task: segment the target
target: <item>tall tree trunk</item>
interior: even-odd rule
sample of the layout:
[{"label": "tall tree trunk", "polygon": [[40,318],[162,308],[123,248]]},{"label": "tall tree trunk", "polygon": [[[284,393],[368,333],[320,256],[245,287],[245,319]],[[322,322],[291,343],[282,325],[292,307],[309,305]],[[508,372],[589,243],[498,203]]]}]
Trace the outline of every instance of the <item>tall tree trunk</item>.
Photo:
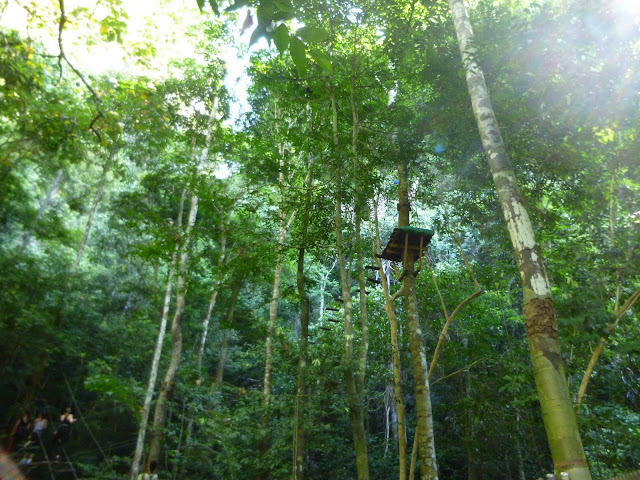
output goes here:
[{"label": "tall tree trunk", "polygon": [[[264,404],[266,409],[270,400],[271,382],[273,339],[275,332],[277,317],[277,311],[279,300],[279,293],[281,277],[282,261],[284,245],[284,239],[286,234],[285,215],[283,204],[284,172],[284,148],[282,144],[278,142],[279,165],[278,184],[279,188],[278,199],[278,209],[279,225],[278,238],[276,247],[277,251],[273,286],[269,312],[269,323],[268,334],[266,340],[265,369],[263,385]],[[279,117],[279,110],[276,101],[275,112],[276,122]]]},{"label": "tall tree trunk", "polygon": [[357,37],[354,42],[353,67],[353,73],[351,77],[351,84],[350,99],[352,114],[352,129],[353,179],[356,195],[354,212],[355,216],[355,238],[356,260],[356,270],[359,288],[359,299],[361,336],[356,381],[357,393],[360,398],[359,402],[364,405],[364,380],[366,371],[369,337],[367,310],[366,285],[361,229],[363,217],[366,213],[365,204],[362,198],[363,190],[360,178],[358,148],[357,149],[359,130],[359,117],[355,100],[356,84],[355,79],[357,54],[356,56]]},{"label": "tall tree trunk", "polygon": [[[271,399],[271,387],[273,344],[276,328],[278,306],[285,236],[295,216],[295,212],[292,213],[288,221],[286,221],[286,215],[284,209],[284,169],[285,165],[284,150],[284,145],[278,142],[279,166],[278,183],[279,187],[278,202],[279,231],[278,233],[276,261],[272,294],[269,313],[269,323],[268,332],[265,344],[265,369],[263,385],[263,407],[262,426],[264,432],[261,441],[260,450],[263,457],[268,449],[268,438],[267,434],[268,422],[268,412]],[[275,112],[275,117],[278,122],[280,112],[276,101]],[[261,471],[258,476],[262,478],[265,472]]]},{"label": "tall tree trunk", "polygon": [[198,377],[197,384],[200,385],[202,381],[201,371],[203,358],[211,315],[215,304],[223,274],[223,269],[226,259],[225,253],[226,249],[227,233],[231,221],[232,211],[229,211],[227,217],[221,216],[220,221],[221,234],[220,243],[220,255],[218,259],[216,275],[206,314],[203,320],[201,337],[197,357],[197,365]]},{"label": "tall tree trunk", "polygon": [[523,285],[523,310],[538,393],[546,431],[556,473],[567,472],[573,480],[590,480],[591,476],[584,452],[568,387],[558,339],[554,305],[548,280],[539,247],[536,242],[533,229],[520,193],[512,166],[502,139],[481,68],[476,61],[477,50],[474,46],[473,32],[463,0],[449,0],[450,7],[465,71],[468,88],[477,124],[510,235]]},{"label": "tall tree trunk", "polygon": [[[415,280],[416,274],[414,263],[415,259],[409,255],[407,264],[403,264],[403,294],[405,303],[406,317],[412,361],[412,368],[414,380],[417,422],[417,435],[418,451],[420,458],[420,471],[422,480],[438,480],[432,412],[426,355],[420,324]],[[409,212],[410,208],[408,190],[408,177],[406,165],[401,159],[398,163],[398,227],[409,226]]]},{"label": "tall tree trunk", "polygon": [[176,289],[176,310],[173,317],[171,326],[172,348],[171,361],[160,388],[155,409],[149,452],[148,464],[154,461],[159,464],[167,415],[167,403],[173,392],[181,359],[182,349],[182,335],[181,328],[184,312],[186,293],[186,280],[188,257],[188,249],[190,241],[191,232],[195,222],[198,204],[198,196],[194,193],[191,198],[191,202],[187,225],[182,240],[178,265],[178,273]]},{"label": "tall tree trunk", "polygon": [[301,311],[300,316],[300,331],[299,352],[294,427],[293,464],[293,480],[303,480],[305,476],[305,434],[304,423],[306,403],[306,379],[308,344],[308,330],[310,314],[310,302],[306,290],[304,271],[305,252],[306,248],[309,218],[309,214],[311,207],[311,197],[313,157],[309,153],[307,164],[307,175],[305,181],[305,206],[302,219],[301,238],[301,243],[298,253],[297,278],[297,286],[300,299]]},{"label": "tall tree trunk", "polygon": [[[369,470],[366,431],[364,425],[364,406],[358,390],[358,365],[355,361],[353,352],[354,336],[352,317],[353,311],[351,296],[351,279],[347,269],[343,248],[342,229],[342,169],[339,165],[337,177],[335,226],[337,252],[343,301],[344,319],[345,380],[350,419],[356,457],[357,476],[359,480],[369,480]],[[337,124],[337,105],[334,93],[332,89],[330,94],[333,116],[333,132],[335,153],[339,163],[340,161],[339,146]]]},{"label": "tall tree trunk", "polygon": [[[524,463],[522,455],[522,450],[520,442],[520,433],[519,428],[517,428],[516,435],[515,443],[516,453],[516,457],[518,469],[518,480],[526,480],[526,477],[524,467]],[[519,423],[519,417],[518,420]]]},{"label": "tall tree trunk", "polygon": [[[150,375],[144,401],[133,460],[130,472],[130,480],[134,480],[138,473],[142,457],[143,450],[151,404],[155,387],[160,359],[163,346],[170,306],[173,278],[175,270],[179,248],[178,242],[174,249],[168,272],[161,318],[159,330],[151,366]],[[177,228],[181,229],[185,197],[186,197],[186,189],[183,189],[180,201],[179,210],[177,221]]]},{"label": "tall tree trunk", "polygon": [[75,261],[71,269],[72,274],[76,272],[82,259],[83,255],[90,233],[95,214],[102,197],[107,177],[114,159],[119,149],[119,145],[115,142],[103,167],[100,179],[98,185],[88,216],[82,239],[77,249]]},{"label": "tall tree trunk", "polygon": [[227,327],[224,332],[219,354],[219,359],[216,371],[213,390],[218,391],[222,383],[231,329],[230,326],[232,323],[236,305],[243,282],[242,275],[237,275],[232,286],[232,291],[225,319],[225,323]]},{"label": "tall tree trunk", "polygon": [[[380,274],[380,278],[385,299],[385,310],[389,319],[394,383],[394,393],[397,419],[399,466],[399,480],[407,480],[407,443],[404,402],[402,396],[402,374],[398,343],[397,324],[397,318],[393,304],[394,298],[390,295],[387,277],[383,272],[381,258],[375,257]],[[377,205],[377,200],[374,204],[374,217],[376,237],[376,251],[381,252],[378,220]]]},{"label": "tall tree trunk", "polygon": [[[472,443],[474,435],[474,425],[472,412],[470,408],[465,415],[465,426],[464,439],[465,449],[467,453],[468,473],[468,480],[477,480],[478,476],[475,465]],[[471,379],[470,371],[466,371],[464,377],[465,398],[472,398]],[[465,337],[463,341],[463,348],[467,348],[468,341]],[[508,466],[508,460],[507,462],[507,468]]]},{"label": "tall tree trunk", "polygon": [[217,95],[214,99],[208,122],[204,149],[201,153],[194,178],[194,185],[188,218],[185,230],[181,240],[180,254],[178,262],[178,275],[176,289],[176,310],[173,317],[171,330],[172,340],[172,354],[170,363],[160,388],[154,414],[154,419],[149,450],[148,464],[154,461],[159,464],[167,415],[167,403],[173,392],[181,359],[182,349],[182,333],[181,328],[185,305],[187,265],[191,235],[196,219],[198,208],[198,182],[207,159],[218,106],[218,98]]}]

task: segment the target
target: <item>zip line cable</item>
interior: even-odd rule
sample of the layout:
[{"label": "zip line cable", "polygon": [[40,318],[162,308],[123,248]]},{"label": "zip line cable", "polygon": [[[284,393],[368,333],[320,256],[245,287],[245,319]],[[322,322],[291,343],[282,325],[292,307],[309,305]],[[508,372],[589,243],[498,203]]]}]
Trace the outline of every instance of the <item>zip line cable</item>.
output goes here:
[{"label": "zip line cable", "polygon": [[65,381],[67,387],[71,396],[72,400],[77,412],[79,417],[82,421],[86,428],[90,436],[96,445],[102,456],[105,462],[109,463],[108,459],[102,448],[93,434],[87,422],[86,422],[78,404],[76,400],[73,392],[66,376],[66,374],[63,374]]}]

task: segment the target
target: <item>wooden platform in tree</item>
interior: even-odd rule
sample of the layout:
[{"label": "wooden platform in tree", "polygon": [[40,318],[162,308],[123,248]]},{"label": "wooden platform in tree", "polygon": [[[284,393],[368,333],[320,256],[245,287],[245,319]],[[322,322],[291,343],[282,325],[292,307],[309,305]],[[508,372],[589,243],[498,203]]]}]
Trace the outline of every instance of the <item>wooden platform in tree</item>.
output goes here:
[{"label": "wooden platform in tree", "polygon": [[414,261],[423,255],[435,232],[429,229],[425,229],[408,226],[395,228],[392,233],[389,242],[379,257],[385,259],[397,262],[405,260],[405,246],[407,251],[407,260]]}]

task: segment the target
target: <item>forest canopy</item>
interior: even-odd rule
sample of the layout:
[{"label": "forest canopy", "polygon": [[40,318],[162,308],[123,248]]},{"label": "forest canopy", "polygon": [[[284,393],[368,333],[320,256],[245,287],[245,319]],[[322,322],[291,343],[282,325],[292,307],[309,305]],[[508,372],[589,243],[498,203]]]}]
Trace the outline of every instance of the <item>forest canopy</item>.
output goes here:
[{"label": "forest canopy", "polygon": [[437,0],[372,2],[365,0],[159,0],[151,2],[112,0],[0,0],[0,431],[3,449],[29,479],[318,479],[537,479],[549,474],[576,480],[621,478],[640,469],[640,142],[640,8],[629,0]]}]

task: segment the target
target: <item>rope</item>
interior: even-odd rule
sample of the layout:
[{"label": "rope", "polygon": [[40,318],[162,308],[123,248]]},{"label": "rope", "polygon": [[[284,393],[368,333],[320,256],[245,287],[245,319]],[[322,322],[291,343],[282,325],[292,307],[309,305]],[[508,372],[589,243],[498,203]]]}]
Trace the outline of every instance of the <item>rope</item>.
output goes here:
[{"label": "rope", "polygon": [[77,475],[72,463],[68,457],[68,456],[65,449],[62,446],[61,449],[66,460],[73,474],[74,480],[77,480]]},{"label": "rope", "polygon": [[106,463],[110,462],[109,461],[106,455],[99,444],[86,421],[85,421],[79,406],[76,400],[73,392],[67,378],[65,374],[63,374],[65,381],[67,387],[71,396],[73,403],[75,407],[79,417],[82,421],[86,428],[90,436],[96,445]]}]

